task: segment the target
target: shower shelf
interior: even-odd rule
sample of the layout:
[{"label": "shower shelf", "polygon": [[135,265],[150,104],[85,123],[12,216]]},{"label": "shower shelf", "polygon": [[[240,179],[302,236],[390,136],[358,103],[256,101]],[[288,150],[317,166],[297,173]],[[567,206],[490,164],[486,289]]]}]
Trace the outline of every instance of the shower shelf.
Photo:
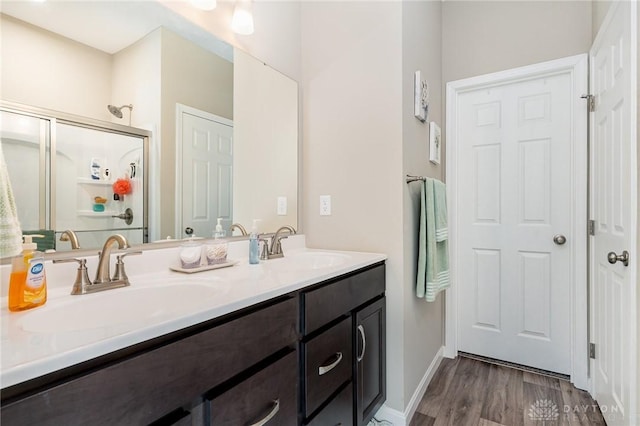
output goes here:
[{"label": "shower shelf", "polygon": [[76,212],[78,216],[91,217],[110,217],[113,215],[118,214],[114,211],[109,210],[107,211],[101,212],[97,212],[90,210],[77,210],[77,212]]},{"label": "shower shelf", "polygon": [[104,186],[110,186],[114,183],[110,181],[100,180],[95,180],[90,178],[78,177],[77,180],[79,184],[93,185]]}]

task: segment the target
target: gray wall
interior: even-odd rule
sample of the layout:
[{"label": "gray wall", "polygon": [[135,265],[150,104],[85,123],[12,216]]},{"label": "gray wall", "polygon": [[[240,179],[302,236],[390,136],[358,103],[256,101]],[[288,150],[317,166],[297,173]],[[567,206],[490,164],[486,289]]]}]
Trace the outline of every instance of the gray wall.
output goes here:
[{"label": "gray wall", "polygon": [[[444,146],[442,152],[442,161],[440,166],[429,162],[429,130],[428,121],[434,121],[443,129],[441,60],[442,54],[442,38],[441,11],[444,3],[432,1],[412,1],[403,3],[402,20],[402,112],[403,128],[402,143],[403,176],[407,174],[428,176],[444,180]],[[420,382],[444,341],[443,333],[444,323],[444,294],[440,295],[435,302],[429,303],[415,296],[416,269],[418,252],[418,233],[420,183],[405,184],[403,177],[395,175],[394,179],[401,181],[403,200],[404,303],[402,309],[404,320],[404,409],[410,401]],[[423,123],[414,117],[414,73],[419,69],[423,79],[427,79],[430,86],[430,106],[427,122]]]},{"label": "gray wall", "polygon": [[592,39],[592,26],[591,1],[445,1],[443,5],[443,54],[442,61],[444,82],[446,82],[588,52]]}]

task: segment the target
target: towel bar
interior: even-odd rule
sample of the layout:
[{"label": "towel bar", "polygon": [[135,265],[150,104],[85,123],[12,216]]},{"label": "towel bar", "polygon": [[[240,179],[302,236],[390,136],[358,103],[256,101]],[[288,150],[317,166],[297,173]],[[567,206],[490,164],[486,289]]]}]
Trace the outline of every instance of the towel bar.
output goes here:
[{"label": "towel bar", "polygon": [[427,177],[419,176],[406,175],[406,183],[409,183],[417,181],[425,181]]}]

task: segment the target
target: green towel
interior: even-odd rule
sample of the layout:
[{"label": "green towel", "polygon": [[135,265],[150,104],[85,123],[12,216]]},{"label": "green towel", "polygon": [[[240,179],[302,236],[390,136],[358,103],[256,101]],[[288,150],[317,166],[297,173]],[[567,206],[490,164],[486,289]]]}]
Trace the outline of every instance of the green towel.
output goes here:
[{"label": "green towel", "polygon": [[435,211],[436,242],[441,242],[448,239],[448,226],[446,198],[446,187],[443,182],[434,179]]},{"label": "green towel", "polygon": [[44,236],[44,238],[36,237],[38,238],[33,238],[33,242],[37,244],[37,250],[43,252],[46,250],[56,250],[56,240],[55,231],[53,230],[39,229],[41,230],[24,230],[22,235],[34,235],[38,234]]},{"label": "green towel", "polygon": [[[446,238],[441,241],[437,241],[436,234],[436,218],[440,216],[445,218],[444,223],[446,227],[446,199],[443,195],[444,189],[444,183],[437,184],[433,179],[427,178],[423,183],[421,190],[420,222],[419,237],[418,267],[416,289],[417,297],[424,298],[430,302],[435,301],[438,292],[449,287],[448,243]],[[436,192],[436,185],[442,185]]]}]

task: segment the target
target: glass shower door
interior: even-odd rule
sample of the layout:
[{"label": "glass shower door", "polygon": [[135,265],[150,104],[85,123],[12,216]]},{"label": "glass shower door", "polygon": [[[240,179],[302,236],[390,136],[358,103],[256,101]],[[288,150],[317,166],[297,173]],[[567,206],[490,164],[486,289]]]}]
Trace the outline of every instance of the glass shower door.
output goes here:
[{"label": "glass shower door", "polygon": [[52,120],[31,115],[1,110],[0,115],[0,138],[16,203],[21,227],[23,231],[35,231],[50,229],[50,218],[47,207],[50,201],[48,188],[50,184],[49,180],[51,164],[50,160]]},{"label": "glass shower door", "polygon": [[[125,236],[131,245],[146,242],[145,206],[144,197],[144,171],[143,138],[137,136],[77,125],[58,122],[56,127],[55,184],[56,191],[55,224],[56,233],[60,233],[67,229],[73,229],[77,234],[81,247],[100,247],[109,235],[119,233]],[[114,183],[119,181],[131,188],[127,194],[115,196]]]}]

